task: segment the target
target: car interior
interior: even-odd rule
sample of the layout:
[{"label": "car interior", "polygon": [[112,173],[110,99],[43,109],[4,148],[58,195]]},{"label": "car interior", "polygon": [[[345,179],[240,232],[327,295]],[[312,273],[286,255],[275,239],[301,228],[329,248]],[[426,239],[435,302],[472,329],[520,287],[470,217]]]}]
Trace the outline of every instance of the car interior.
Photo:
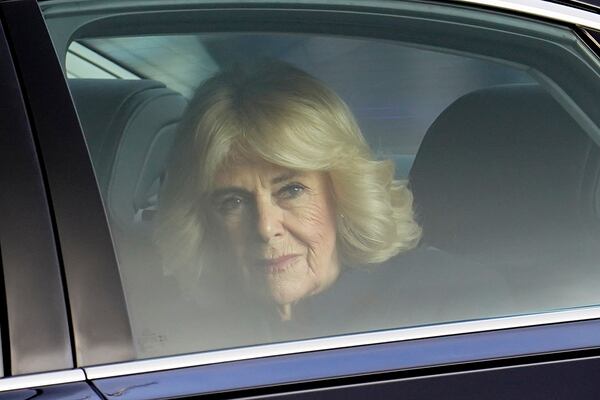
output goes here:
[{"label": "car interior", "polygon": [[411,171],[410,181],[416,200],[417,211],[424,230],[425,242],[443,250],[482,260],[492,260],[502,266],[521,313],[596,304],[599,300],[595,288],[599,274],[597,266],[599,153],[598,145],[541,85],[518,84],[496,86],[472,92],[460,98],[441,113],[426,134]]},{"label": "car interior", "polygon": [[[597,266],[598,175],[600,168],[598,145],[543,85],[521,70],[485,60],[381,42],[314,36],[224,34],[198,38],[218,66],[243,61],[250,54],[282,60],[303,68],[328,84],[349,103],[377,157],[395,160],[397,179],[408,179],[415,196],[415,210],[425,232],[421,246],[429,246],[476,262],[493,263],[499,275],[507,281],[516,305],[509,313],[515,315],[597,304],[600,299],[593,287],[600,276]],[[113,236],[139,357],[190,352],[202,323],[194,318],[194,305],[184,298],[173,278],[164,275],[152,239],[153,214],[159,205],[158,193],[169,156],[176,128],[190,93],[181,93],[156,80],[145,77],[138,79],[69,79],[69,84],[86,139]],[[84,42],[91,48],[106,52],[119,41],[114,38],[108,44],[95,39]],[[489,310],[479,318],[507,316],[506,311]],[[383,60],[373,67],[371,59]],[[404,68],[399,78],[397,67]],[[180,328],[184,319],[187,329]]]}]

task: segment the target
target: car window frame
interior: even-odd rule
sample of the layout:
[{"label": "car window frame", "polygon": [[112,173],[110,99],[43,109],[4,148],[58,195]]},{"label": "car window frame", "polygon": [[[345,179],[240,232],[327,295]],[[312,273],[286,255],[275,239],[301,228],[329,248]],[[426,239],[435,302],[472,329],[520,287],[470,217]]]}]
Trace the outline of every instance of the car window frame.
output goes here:
[{"label": "car window frame", "polygon": [[24,374],[40,373],[73,368],[73,352],[59,255],[55,246],[55,235],[52,215],[47,197],[44,171],[40,168],[38,148],[33,135],[34,126],[32,126],[18,73],[19,69],[11,54],[13,39],[6,20],[4,4],[0,4],[0,88],[0,107],[9,118],[0,118],[0,178],[3,188],[0,198],[0,245],[2,249],[3,284],[2,293],[5,302],[3,306],[2,335],[4,378],[0,378],[0,390],[15,383],[15,377]]},{"label": "car window frame", "polygon": [[133,347],[130,328],[116,260],[104,211],[88,152],[63,72],[37,2],[27,0],[2,3],[2,20],[7,34],[11,39],[12,56],[18,68],[21,90],[26,98],[30,122],[35,128],[33,135],[38,148],[54,220],[60,260],[63,266],[71,334],[73,338],[73,350],[74,366],[132,359]]},{"label": "car window frame", "polygon": [[585,40],[590,49],[600,56],[600,30],[580,29],[580,37]]},{"label": "car window frame", "polygon": [[[161,360],[145,360],[133,361],[120,364],[111,362],[105,366],[95,366],[83,367],[90,378],[95,380],[110,379],[130,374],[143,374],[153,371],[164,371],[200,365],[203,363],[202,358],[217,354],[216,361],[212,362],[204,361],[205,365],[220,364],[226,362],[242,362],[239,354],[230,359],[217,357],[226,354],[235,354],[233,350],[229,353],[225,350],[187,356],[171,356]],[[589,327],[593,330],[598,328],[598,315],[595,310],[586,317],[581,315],[570,314],[572,319],[568,317],[557,320],[550,320],[545,316],[541,317],[539,324],[551,335],[555,328],[563,326],[570,327],[582,327],[582,319],[591,319]],[[465,339],[462,343],[466,349],[473,333],[445,331],[436,338],[420,338],[414,337],[402,338],[398,337],[382,339],[381,343],[424,343],[419,341],[428,339],[437,340],[441,343],[449,336],[454,337],[461,337]],[[250,355],[246,359],[261,359],[265,357],[277,357],[289,355],[297,355],[301,342],[290,343],[290,349],[280,353],[267,353],[254,352],[257,348],[247,349]],[[487,332],[478,332],[491,337],[498,333],[504,332],[506,333],[523,332],[533,327],[515,325],[513,320],[506,318],[507,325],[493,327]],[[535,351],[548,352],[562,352],[568,350],[584,348],[593,349],[600,345],[599,341],[575,344],[564,344],[558,343],[556,348]],[[353,351],[360,346],[375,345],[371,338],[363,342],[353,342],[345,349],[336,344],[337,347],[329,348],[338,351]],[[316,355],[328,349],[324,347],[314,347],[306,350],[306,354]],[[261,349],[269,349],[276,345],[264,345]],[[508,353],[496,355],[500,357],[509,357]],[[571,27],[571,22],[567,21],[566,26]],[[575,312],[587,312],[584,310],[576,310]],[[461,361],[469,361],[468,357]],[[242,354],[246,349],[240,349]],[[358,335],[350,335],[354,338]]]}]

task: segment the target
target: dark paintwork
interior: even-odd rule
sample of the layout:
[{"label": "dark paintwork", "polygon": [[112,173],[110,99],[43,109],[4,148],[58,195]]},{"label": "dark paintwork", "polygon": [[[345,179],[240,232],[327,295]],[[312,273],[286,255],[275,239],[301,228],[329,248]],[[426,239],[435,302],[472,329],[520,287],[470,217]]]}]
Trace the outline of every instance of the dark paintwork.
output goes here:
[{"label": "dark paintwork", "polygon": [[106,397],[130,400],[137,399],[150,399],[158,397],[171,397],[261,386],[345,376],[356,376],[369,373],[427,367],[435,365],[451,364],[511,357],[528,354],[559,352],[569,350],[600,347],[600,321],[587,321],[568,324],[562,324],[426,339],[292,355],[203,366],[170,371],[96,380],[94,383]]},{"label": "dark paintwork", "polygon": [[2,186],[0,193],[0,241],[6,288],[6,304],[10,335],[4,335],[3,339],[8,338],[11,345],[10,352],[11,365],[4,365],[14,374],[29,373],[54,369],[65,369],[73,367],[73,362],[67,316],[58,260],[55,247],[53,230],[45,195],[45,189],[17,77],[11,61],[8,44],[3,36],[0,25],[0,179]]},{"label": "dark paintwork", "polygon": [[50,196],[55,215],[61,254],[67,282],[73,328],[77,350],[77,365],[89,365],[133,358],[132,338],[119,274],[106,219],[85,143],[63,74],[37,4],[32,0],[2,3],[3,22],[12,39],[15,59],[21,74],[22,89],[28,102],[50,189]]},{"label": "dark paintwork", "polygon": [[600,32],[595,31],[587,29],[579,29],[577,32],[579,37],[582,39],[595,54],[600,57]]},{"label": "dark paintwork", "polygon": [[17,390],[0,393],[0,400],[27,400],[31,399],[42,400],[103,400],[86,382],[78,382],[59,385],[42,387],[33,389],[27,389]]},{"label": "dark paintwork", "polygon": [[597,379],[600,372],[600,358],[593,358],[574,362],[557,362],[529,365],[506,369],[498,368],[466,373],[453,373],[436,376],[395,380],[384,382],[350,385],[289,394],[273,395],[270,399],[301,400],[324,399],[330,400],[365,399],[400,399],[423,400],[438,399],[459,400],[503,400],[516,399],[539,400],[574,399],[581,400],[598,398],[598,388]]},{"label": "dark paintwork", "polygon": [[596,31],[588,30],[588,32],[590,35],[594,40],[597,47],[600,46],[600,32]]},{"label": "dark paintwork", "polygon": [[552,2],[579,8],[594,12],[600,12],[600,0],[553,0]]},{"label": "dark paintwork", "polygon": [[[546,0],[549,2],[561,4],[576,7],[587,9],[591,11],[595,9],[600,9],[600,0]],[[38,0],[38,2],[45,2],[50,0]],[[439,3],[444,1],[438,0]]]},{"label": "dark paintwork", "polygon": [[[15,47],[38,134],[42,142],[63,251],[69,283],[84,283],[80,288],[69,288],[76,327],[76,334],[83,351],[80,363],[104,357],[100,353],[128,338],[120,315],[112,319],[105,314],[111,305],[104,303],[109,295],[95,295],[96,291],[115,290],[114,261],[105,259],[112,252],[105,222],[99,222],[102,217],[97,190],[89,188],[93,179],[89,160],[84,152],[81,137],[72,106],[65,98],[66,86],[59,72],[40,19],[29,3],[2,3],[8,11],[5,17],[16,40]],[[436,364],[459,363],[472,360],[600,346],[600,321],[589,321],[547,326],[403,342],[257,360],[243,361],[126,377],[99,380],[95,382],[110,398],[139,399],[224,390],[287,382],[419,367]],[[392,398],[400,396],[410,398],[456,398],[463,395],[467,398],[582,398],[596,392],[586,384],[594,381],[598,374],[598,360],[591,359],[490,371],[484,371],[423,378],[394,383],[338,389],[324,393],[315,392],[293,395],[302,398]],[[33,398],[51,399],[64,398],[71,400],[97,397],[85,383],[59,385],[39,391],[26,390],[2,393],[0,400]],[[104,331],[98,332],[100,345],[96,350],[86,347],[93,335],[92,326],[103,328],[103,323],[107,329],[122,329],[114,336]],[[98,275],[86,276],[81,267],[95,265],[94,271],[103,266],[107,266],[109,276]],[[117,296],[115,309],[123,309],[122,298]],[[106,354],[106,359],[115,359],[113,354]],[[562,377],[567,384],[561,391]]]}]

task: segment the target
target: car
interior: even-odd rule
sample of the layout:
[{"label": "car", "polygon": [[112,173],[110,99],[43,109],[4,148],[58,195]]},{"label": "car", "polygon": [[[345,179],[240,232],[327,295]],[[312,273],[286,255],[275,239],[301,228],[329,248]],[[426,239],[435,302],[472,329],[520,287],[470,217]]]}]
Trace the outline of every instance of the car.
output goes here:
[{"label": "car", "polygon": [[[552,399],[597,398],[600,390],[600,290],[600,3],[591,1],[489,0],[424,1],[420,0],[265,0],[248,2],[229,0],[2,0],[0,6],[0,180],[5,185],[0,196],[0,245],[2,260],[0,337],[1,343],[0,400],[8,399],[317,398],[529,398]],[[328,330],[296,330],[301,324],[291,325],[289,336],[260,332],[242,300],[216,301],[228,288],[216,287],[186,292],[185,284],[199,285],[173,273],[158,247],[156,232],[167,171],[174,157],[179,124],[205,81],[231,66],[246,66],[262,60],[290,65],[315,77],[342,98],[352,112],[377,160],[391,160],[397,181],[406,182],[413,195],[415,216],[424,233],[418,250],[395,256],[396,272],[388,276],[369,272],[381,297],[394,287],[394,300],[373,300],[371,308],[352,302],[364,287],[347,285],[344,301],[314,303]]]}]

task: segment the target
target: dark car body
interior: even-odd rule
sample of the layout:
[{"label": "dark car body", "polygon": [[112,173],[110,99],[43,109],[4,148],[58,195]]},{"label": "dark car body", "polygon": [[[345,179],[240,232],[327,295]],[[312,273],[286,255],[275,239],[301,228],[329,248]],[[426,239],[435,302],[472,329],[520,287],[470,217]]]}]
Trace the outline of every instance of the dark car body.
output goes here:
[{"label": "dark car body", "polygon": [[[427,399],[441,397],[452,399],[505,398],[562,399],[596,398],[600,392],[600,313],[594,304],[557,311],[388,330],[135,360],[132,335],[111,235],[95,173],[62,65],[59,32],[53,44],[48,29],[62,21],[90,21],[89,30],[102,28],[102,9],[73,8],[52,20],[52,3],[26,0],[0,0],[0,180],[4,186],[0,196],[0,242],[3,272],[0,288],[2,301],[0,326],[4,375],[0,380],[0,399],[85,399],[232,398],[394,398]],[[393,2],[339,2],[201,2],[194,6],[210,30],[273,31],[320,33],[351,32],[355,35],[399,40]],[[522,16],[573,31],[585,48],[600,57],[600,5],[596,2],[514,1],[500,3],[481,1],[449,2],[445,5]],[[600,92],[600,76],[594,85],[578,80],[585,73],[573,69],[570,84],[589,87],[579,100],[585,112],[597,119]],[[133,6],[128,12],[159,11],[163,6],[185,22],[186,7],[158,2],[140,11]],[[125,19],[106,22],[116,35],[130,35]],[[126,7],[115,2],[108,3],[108,7]],[[440,34],[432,23],[430,35]],[[167,20],[156,17],[156,26]],[[70,38],[62,37],[65,47]]]}]

